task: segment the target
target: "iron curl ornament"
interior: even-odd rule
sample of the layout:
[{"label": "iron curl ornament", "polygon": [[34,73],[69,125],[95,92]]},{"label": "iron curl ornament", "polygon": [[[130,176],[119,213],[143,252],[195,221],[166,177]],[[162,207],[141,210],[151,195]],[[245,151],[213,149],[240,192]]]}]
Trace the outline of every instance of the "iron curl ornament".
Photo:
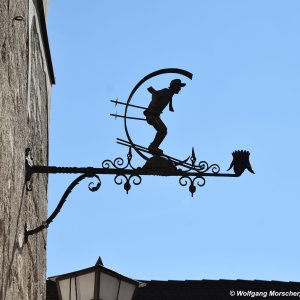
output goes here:
[{"label": "iron curl ornament", "polygon": [[133,173],[129,174],[121,173],[123,174],[118,174],[117,170],[128,170],[128,169],[137,171],[137,169],[133,167],[131,163],[132,157],[132,151],[130,146],[129,149],[127,156],[127,163],[123,158],[119,157],[113,160],[113,161],[108,159],[103,161],[101,166],[105,169],[112,169],[116,170],[116,174],[114,178],[114,182],[118,185],[122,185],[123,183],[124,190],[125,190],[127,194],[131,188],[131,184],[138,185],[142,182],[142,177],[138,174]]},{"label": "iron curl ornament", "polygon": [[[158,98],[163,101],[163,105],[159,104],[161,111],[169,104],[170,111],[174,111],[172,105],[172,98],[174,94],[178,94],[181,88],[187,85],[179,79],[172,80],[169,88],[157,91],[152,87],[147,89],[152,95],[152,101],[148,107],[130,103],[137,90],[146,82],[150,79],[163,74],[177,74],[192,80],[193,74],[187,71],[176,68],[166,68],[150,73],[137,83],[129,95],[127,102],[123,102],[116,100],[110,100],[117,105],[125,106],[124,115],[110,114],[115,117],[124,119],[124,128],[127,139],[117,138],[117,143],[128,148],[128,152],[126,158],[119,157],[112,159],[105,159],[100,168],[96,167],[64,167],[35,165],[30,147],[25,149],[25,179],[27,191],[32,191],[32,178],[33,174],[65,174],[69,173],[80,174],[68,187],[61,198],[56,208],[46,221],[34,229],[30,229],[25,224],[25,241],[28,241],[28,237],[41,231],[47,228],[57,216],[74,188],[83,180],[87,178],[93,178],[97,181],[90,182],[88,186],[89,190],[94,192],[100,189],[101,185],[101,181],[99,175],[110,175],[114,176],[114,183],[123,187],[127,194],[132,186],[136,186],[141,184],[143,176],[155,176],[178,177],[180,186],[187,187],[193,197],[198,187],[203,187],[206,183],[206,177],[240,177],[246,169],[250,172],[254,173],[250,163],[250,152],[245,150],[239,150],[232,152],[233,159],[228,170],[233,169],[233,173],[221,173],[220,168],[218,164],[210,164],[203,160],[197,161],[194,148],[189,156],[185,159],[178,159],[164,153],[157,147],[145,147],[134,143],[132,138],[129,133],[127,122],[128,120],[141,121],[145,121],[157,130],[157,135],[153,142],[164,139],[161,129],[165,128],[160,122],[159,114],[155,116],[155,104],[157,109]],[[135,168],[132,163],[133,157],[132,149],[145,161],[143,165]],[[140,109],[147,118],[139,117],[132,117],[128,116],[128,108]]]}]

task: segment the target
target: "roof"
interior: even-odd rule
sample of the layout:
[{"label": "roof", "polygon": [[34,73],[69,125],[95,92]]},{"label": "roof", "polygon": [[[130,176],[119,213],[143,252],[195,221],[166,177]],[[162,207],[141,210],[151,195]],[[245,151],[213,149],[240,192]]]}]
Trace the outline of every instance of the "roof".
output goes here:
[{"label": "roof", "polygon": [[50,49],[47,31],[47,28],[45,19],[45,15],[44,6],[42,1],[37,1],[37,7],[39,20],[41,28],[41,35],[46,56],[46,60],[49,73],[49,76],[52,84],[55,84],[55,79]]},{"label": "roof", "polygon": [[[298,298],[300,297],[300,282],[265,281],[261,280],[219,280],[196,280],[174,281],[176,280],[163,281],[153,280],[151,281],[137,280],[146,283],[146,287],[138,288],[133,300],[218,300],[231,300],[234,298],[230,295],[236,296],[240,295],[240,297],[262,299],[270,297],[275,298],[279,297]],[[58,300],[56,288],[56,284],[48,280],[47,283],[47,300]]]}]

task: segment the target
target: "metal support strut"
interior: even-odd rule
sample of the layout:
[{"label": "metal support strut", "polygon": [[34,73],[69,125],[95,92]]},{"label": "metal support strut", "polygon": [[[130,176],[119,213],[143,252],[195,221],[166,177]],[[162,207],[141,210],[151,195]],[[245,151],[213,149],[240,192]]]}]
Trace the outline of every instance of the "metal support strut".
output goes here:
[{"label": "metal support strut", "polygon": [[[93,192],[98,190],[101,186],[101,181],[99,175],[114,175],[114,182],[118,185],[122,185],[127,193],[131,188],[131,184],[138,185],[142,182],[141,176],[166,176],[179,177],[179,182],[181,186],[187,186],[189,183],[189,190],[192,196],[196,191],[196,186],[202,187],[206,184],[205,177],[238,177],[247,169],[254,174],[249,161],[250,152],[242,150],[232,152],[233,159],[229,169],[234,168],[234,174],[230,173],[220,173],[220,167],[216,164],[209,165],[206,161],[201,161],[196,164],[196,158],[194,148],[190,157],[184,160],[179,160],[166,155],[162,156],[154,156],[149,159],[143,167],[134,168],[131,163],[132,157],[131,147],[129,145],[129,150],[127,156],[127,161],[119,157],[114,160],[103,160],[101,168],[87,167],[63,167],[34,165],[31,150],[26,147],[25,154],[25,172],[26,187],[28,191],[32,190],[31,180],[33,174],[37,173],[44,174],[59,174],[66,173],[81,174],[69,186],[64,193],[56,208],[47,220],[34,229],[29,230],[25,225],[25,241],[27,241],[29,236],[37,233],[47,228],[52,221],[56,218],[71,192],[83,179],[95,177],[98,182],[96,185],[92,182],[88,186],[89,190]],[[128,146],[126,141],[118,139],[124,146]],[[141,150],[146,151],[140,146]]]}]

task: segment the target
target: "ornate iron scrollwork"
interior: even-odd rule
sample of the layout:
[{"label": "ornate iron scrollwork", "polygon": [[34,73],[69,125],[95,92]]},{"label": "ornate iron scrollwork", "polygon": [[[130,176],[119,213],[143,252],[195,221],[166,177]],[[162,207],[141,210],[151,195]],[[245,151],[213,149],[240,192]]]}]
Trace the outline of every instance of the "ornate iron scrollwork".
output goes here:
[{"label": "ornate iron scrollwork", "polygon": [[124,174],[118,174],[118,171],[122,170],[125,171],[129,169],[138,172],[137,170],[141,168],[137,169],[133,167],[131,163],[132,157],[132,151],[130,146],[129,149],[127,156],[127,163],[123,158],[119,157],[113,160],[113,161],[108,159],[103,161],[101,166],[105,169],[115,169],[116,173],[116,175],[114,179],[114,182],[118,185],[122,185],[123,183],[124,190],[125,190],[127,194],[131,188],[131,183],[135,184],[133,185],[138,185],[142,182],[142,178],[139,174],[135,174],[133,173],[129,175],[122,173]]},{"label": "ornate iron scrollwork", "polygon": [[127,156],[127,163],[125,162],[123,158],[119,157],[113,160],[114,161],[107,159],[102,162],[102,167],[106,169],[108,169],[112,167],[116,169],[117,170],[124,170],[128,168],[129,166],[132,170],[136,170],[135,169],[131,164],[132,156],[132,151],[130,146],[129,149]]},{"label": "ornate iron scrollwork", "polygon": [[[116,175],[114,179],[114,181],[117,185],[121,185],[124,183],[123,187],[127,194],[131,188],[131,182],[135,185],[139,185],[142,181],[142,180],[141,176],[137,174],[133,174],[129,176],[127,175],[121,174],[123,175]],[[124,182],[125,179],[125,184]]]},{"label": "ornate iron scrollwork", "polygon": [[[205,184],[206,183],[205,178],[199,175],[192,178],[191,177],[187,175],[184,175],[179,178],[179,182],[181,186],[188,186],[188,180],[190,184],[189,186],[189,190],[193,198],[193,194],[196,192],[196,188],[195,183],[197,180],[197,185],[200,187],[203,187]],[[198,180],[202,180],[202,182],[201,184]]]}]

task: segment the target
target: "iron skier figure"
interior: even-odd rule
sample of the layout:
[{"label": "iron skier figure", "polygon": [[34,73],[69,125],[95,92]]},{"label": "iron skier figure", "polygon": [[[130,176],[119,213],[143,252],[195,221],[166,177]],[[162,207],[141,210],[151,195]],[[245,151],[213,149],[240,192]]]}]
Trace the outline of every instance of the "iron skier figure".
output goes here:
[{"label": "iron skier figure", "polygon": [[162,142],[167,134],[167,128],[161,119],[160,115],[167,105],[169,105],[169,111],[174,112],[172,104],[172,98],[174,94],[178,94],[182,88],[187,84],[182,83],[180,79],[175,79],[170,82],[169,88],[165,88],[161,90],[156,90],[151,87],[148,88],[148,90],[152,95],[152,99],[148,107],[144,112],[146,119],[147,123],[153,126],[157,132],[153,141],[149,145],[148,149],[151,154],[158,155],[162,155],[163,151],[159,147]]}]

